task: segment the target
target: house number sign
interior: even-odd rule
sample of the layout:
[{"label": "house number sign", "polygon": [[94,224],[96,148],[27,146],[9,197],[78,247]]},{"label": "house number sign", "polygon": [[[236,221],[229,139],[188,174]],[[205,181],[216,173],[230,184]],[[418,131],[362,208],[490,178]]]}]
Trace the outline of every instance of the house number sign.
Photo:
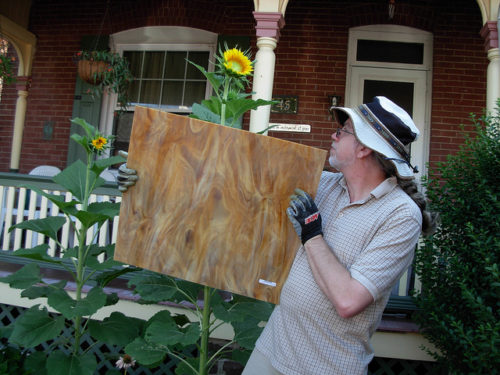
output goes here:
[{"label": "house number sign", "polygon": [[271,99],[274,101],[277,101],[277,103],[271,106],[271,113],[281,113],[296,114],[298,109],[298,96],[275,96]]}]

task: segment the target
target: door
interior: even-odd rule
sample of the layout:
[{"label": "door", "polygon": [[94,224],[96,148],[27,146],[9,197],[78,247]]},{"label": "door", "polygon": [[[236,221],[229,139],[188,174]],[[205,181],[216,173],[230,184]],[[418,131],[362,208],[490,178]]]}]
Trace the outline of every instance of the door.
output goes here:
[{"label": "door", "polygon": [[353,66],[351,69],[351,82],[347,105],[352,107],[364,103],[371,102],[374,96],[386,96],[408,112],[413,119],[420,132],[420,136],[411,145],[411,157],[412,165],[418,165],[419,172],[416,176],[419,182],[421,176],[425,171],[425,163],[427,162],[428,148],[428,132],[426,124],[427,111],[426,107],[427,103],[427,72],[419,70],[400,69],[373,67],[359,67]]}]

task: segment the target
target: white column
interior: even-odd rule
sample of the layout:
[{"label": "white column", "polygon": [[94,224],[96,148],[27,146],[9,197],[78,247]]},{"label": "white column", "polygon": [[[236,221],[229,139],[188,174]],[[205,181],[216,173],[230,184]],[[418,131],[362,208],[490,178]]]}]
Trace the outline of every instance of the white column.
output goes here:
[{"label": "white column", "polygon": [[[253,84],[253,93],[252,99],[257,99],[272,100],[272,91],[274,79],[275,63],[276,58],[274,51],[277,46],[280,34],[280,30],[284,25],[284,19],[281,12],[261,12],[257,11],[253,13],[256,22],[256,31],[258,51],[255,58],[256,62],[254,67]],[[250,112],[250,126],[249,130],[252,132],[259,132],[269,127],[270,105],[258,107]]]},{"label": "white column", "polygon": [[10,171],[16,172],[19,170],[22,141],[27,107],[27,98],[31,80],[29,77],[22,77],[18,76],[16,86],[18,90],[18,96],[16,104],[16,108],[11,152]]},{"label": "white column", "polygon": [[484,25],[480,33],[484,40],[484,45],[489,61],[490,61],[487,70],[487,82],[486,105],[486,109],[488,113],[493,113],[496,107],[497,100],[500,96],[500,54],[498,42],[498,30],[496,21],[487,21]]},{"label": "white column", "polygon": [[[272,92],[274,79],[275,61],[276,60],[274,50],[277,45],[276,39],[268,37],[262,37],[257,40],[258,51],[256,55],[256,62],[254,67],[253,90],[254,93],[252,97],[253,100],[259,99],[270,100],[272,97]],[[270,110],[270,105],[265,106],[261,106],[256,109],[251,111],[250,118],[250,126],[249,130],[252,132],[257,132],[261,131],[269,126]]]},{"label": "white column", "polygon": [[489,113],[492,113],[496,107],[497,99],[500,98],[500,52],[499,48],[493,48],[488,51],[487,55],[490,62],[487,69],[487,87],[486,108]]}]

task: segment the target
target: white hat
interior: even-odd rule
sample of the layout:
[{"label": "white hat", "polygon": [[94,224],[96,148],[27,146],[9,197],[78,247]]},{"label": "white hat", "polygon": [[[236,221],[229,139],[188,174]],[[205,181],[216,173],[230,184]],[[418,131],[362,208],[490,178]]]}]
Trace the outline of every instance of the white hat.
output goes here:
[{"label": "white hat", "polygon": [[386,160],[390,160],[396,168],[398,175],[402,178],[413,178],[413,174],[418,172],[417,167],[413,167],[410,162],[410,157],[407,146],[418,137],[419,131],[408,113],[390,100],[383,96],[376,96],[371,103],[363,104],[357,108],[337,107],[332,107],[333,112],[338,118],[341,125],[348,117],[352,120],[355,134],[360,143],[369,148],[385,156]]}]

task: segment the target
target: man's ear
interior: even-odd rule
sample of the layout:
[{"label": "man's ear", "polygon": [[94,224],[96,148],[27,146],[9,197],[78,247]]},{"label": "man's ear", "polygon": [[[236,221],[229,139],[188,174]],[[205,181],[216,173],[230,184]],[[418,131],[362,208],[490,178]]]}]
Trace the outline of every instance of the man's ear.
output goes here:
[{"label": "man's ear", "polygon": [[357,148],[356,156],[361,159],[361,158],[365,158],[370,156],[373,152],[373,150],[359,143],[358,147]]}]

